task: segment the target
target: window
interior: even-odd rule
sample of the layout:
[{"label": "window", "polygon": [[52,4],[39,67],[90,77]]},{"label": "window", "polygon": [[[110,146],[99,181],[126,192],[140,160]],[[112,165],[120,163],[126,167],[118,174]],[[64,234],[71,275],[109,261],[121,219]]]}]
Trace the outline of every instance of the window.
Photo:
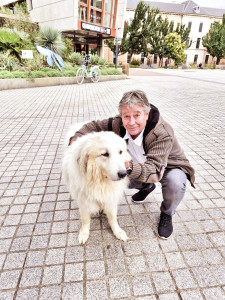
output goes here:
[{"label": "window", "polygon": [[79,6],[79,19],[83,21],[87,21],[87,7],[83,6]]},{"label": "window", "polygon": [[196,49],[199,49],[200,45],[200,43],[201,39],[199,38],[198,37],[196,44]]},{"label": "window", "polygon": [[203,24],[204,23],[200,23],[199,28],[199,32],[202,32]]},{"label": "window", "polygon": [[205,58],[205,64],[208,64],[209,59],[209,55],[206,55]]},{"label": "window", "polygon": [[192,23],[193,22],[189,22],[188,25],[188,27],[191,31]]},{"label": "window", "polygon": [[115,12],[116,0],[79,0],[79,20],[105,26],[105,27],[109,27],[114,28],[115,26]]},{"label": "window", "polygon": [[106,14],[105,12],[103,25],[107,27],[110,27],[110,14]]},{"label": "window", "polygon": [[105,9],[104,20],[103,25],[107,27],[113,27],[114,20],[114,16],[112,15],[114,15],[115,5],[115,0],[105,0]]},{"label": "window", "polygon": [[96,11],[98,10],[91,9],[90,12],[90,22],[92,23],[101,24],[102,12],[100,11]]},{"label": "window", "polygon": [[194,63],[197,63],[198,57],[198,55],[195,55],[194,58]]},{"label": "window", "polygon": [[97,0],[91,0],[91,6],[96,7],[94,8],[102,9],[102,1],[100,0],[101,1]]},{"label": "window", "polygon": [[87,0],[80,0],[79,4],[78,9],[79,20],[83,21],[87,21],[87,13],[88,11]]}]

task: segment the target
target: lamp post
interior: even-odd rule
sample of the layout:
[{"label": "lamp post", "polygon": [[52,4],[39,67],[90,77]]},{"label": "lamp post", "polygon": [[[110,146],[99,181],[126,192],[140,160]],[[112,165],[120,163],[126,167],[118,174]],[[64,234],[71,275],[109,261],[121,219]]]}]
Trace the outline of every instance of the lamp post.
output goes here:
[{"label": "lamp post", "polygon": [[115,60],[115,69],[117,69],[118,61],[118,40],[117,35],[116,33],[116,38],[115,39],[116,43],[116,47]]}]

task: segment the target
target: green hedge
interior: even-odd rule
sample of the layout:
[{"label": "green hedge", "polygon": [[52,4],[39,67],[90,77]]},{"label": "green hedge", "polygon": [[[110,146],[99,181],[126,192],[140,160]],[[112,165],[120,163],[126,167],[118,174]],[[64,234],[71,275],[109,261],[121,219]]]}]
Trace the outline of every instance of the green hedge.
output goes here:
[{"label": "green hedge", "polygon": [[[70,68],[71,69],[68,68],[62,72],[58,70],[45,67],[37,71],[32,71],[31,74],[30,78],[34,78],[53,77],[76,77],[76,74],[78,67]],[[17,78],[29,78],[29,73],[28,71],[24,72],[14,71],[15,72],[5,71],[0,71],[0,79]],[[105,68],[101,70],[101,75],[121,75],[122,73],[121,71],[116,69]]]}]

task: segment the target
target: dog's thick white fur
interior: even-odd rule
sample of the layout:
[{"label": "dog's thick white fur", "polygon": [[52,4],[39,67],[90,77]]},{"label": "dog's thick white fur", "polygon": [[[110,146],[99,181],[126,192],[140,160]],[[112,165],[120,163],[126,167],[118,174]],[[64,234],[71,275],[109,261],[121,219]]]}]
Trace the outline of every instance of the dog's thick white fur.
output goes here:
[{"label": "dog's thick white fur", "polygon": [[107,217],[110,225],[115,236],[121,240],[126,241],[128,238],[124,230],[121,229],[117,220],[117,209],[118,203],[123,196],[124,191],[127,187],[128,181],[126,174],[125,162],[130,161],[130,156],[127,151],[126,142],[113,132],[96,132],[87,134],[79,138],[69,146],[65,152],[63,160],[63,176],[72,197],[78,204],[82,224],[78,237],[79,243],[85,243],[89,236],[91,215],[103,210]]}]

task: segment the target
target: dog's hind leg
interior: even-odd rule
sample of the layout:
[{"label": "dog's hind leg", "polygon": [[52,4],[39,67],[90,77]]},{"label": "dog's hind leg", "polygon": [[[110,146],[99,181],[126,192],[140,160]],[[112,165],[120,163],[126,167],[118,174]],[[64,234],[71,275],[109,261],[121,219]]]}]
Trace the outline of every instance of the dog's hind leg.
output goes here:
[{"label": "dog's hind leg", "polygon": [[120,227],[117,220],[117,214],[116,212],[112,212],[106,211],[104,210],[105,213],[108,219],[108,221],[114,234],[117,238],[121,240],[126,241],[128,238],[125,231],[122,229]]},{"label": "dog's hind leg", "polygon": [[82,225],[80,230],[79,232],[78,239],[80,244],[85,244],[89,236],[90,230],[90,218],[91,220],[90,214],[87,213],[80,210],[81,221]]}]

